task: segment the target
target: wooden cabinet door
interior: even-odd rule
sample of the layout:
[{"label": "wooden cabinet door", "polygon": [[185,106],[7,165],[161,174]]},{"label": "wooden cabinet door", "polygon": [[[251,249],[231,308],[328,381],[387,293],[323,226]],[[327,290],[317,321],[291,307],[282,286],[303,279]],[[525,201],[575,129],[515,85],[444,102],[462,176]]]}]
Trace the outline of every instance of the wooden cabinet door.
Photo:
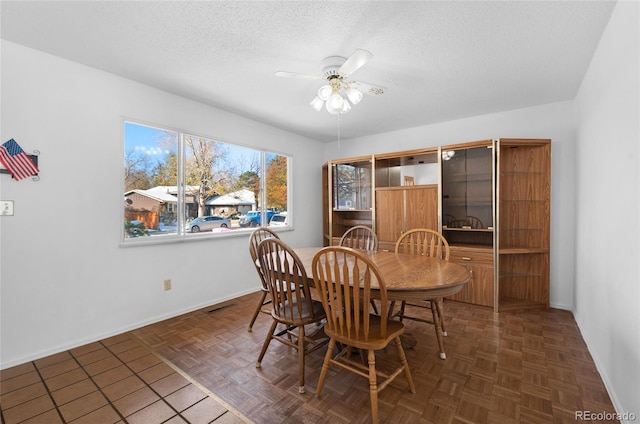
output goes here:
[{"label": "wooden cabinet door", "polygon": [[395,242],[403,232],[404,224],[404,205],[403,190],[392,189],[380,189],[376,190],[376,232],[378,237],[379,243],[390,244]]},{"label": "wooden cabinet door", "polygon": [[405,225],[404,232],[416,228],[425,228],[438,231],[438,192],[437,185],[430,186],[417,188],[409,188],[405,189]]},{"label": "wooden cabinet door", "polygon": [[480,305],[494,307],[494,283],[493,252],[489,249],[468,249],[455,246],[451,248],[451,261],[462,265],[468,268],[471,274],[471,279],[467,284],[460,292],[448,299]]},{"label": "wooden cabinet door", "polygon": [[471,278],[468,284],[468,302],[474,304],[493,307],[494,305],[494,271],[493,267],[483,266],[470,266]]}]

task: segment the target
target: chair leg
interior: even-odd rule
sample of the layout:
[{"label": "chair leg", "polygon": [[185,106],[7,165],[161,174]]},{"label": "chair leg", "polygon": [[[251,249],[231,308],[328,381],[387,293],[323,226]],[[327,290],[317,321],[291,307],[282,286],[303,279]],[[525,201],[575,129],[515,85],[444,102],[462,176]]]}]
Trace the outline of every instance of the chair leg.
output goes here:
[{"label": "chair leg", "polygon": [[320,397],[332,358],[334,349],[337,342],[332,338],[331,338],[328,345],[327,351],[325,355],[316,391],[316,397]]},{"label": "chair leg", "polygon": [[405,354],[401,341],[400,337],[394,338],[394,343],[396,347],[398,355],[402,364],[404,368],[406,379],[408,383],[410,392],[412,393],[416,393],[415,385],[409,368],[408,361]]},{"label": "chair leg", "polygon": [[257,306],[255,310],[249,325],[248,330],[250,332],[252,331],[252,327],[256,321],[257,317],[261,311],[263,306],[265,305],[265,300],[268,293],[267,291],[263,290],[262,293],[260,301]]},{"label": "chair leg", "polygon": [[275,331],[278,323],[275,319],[273,322],[265,340],[263,344],[263,346],[258,359],[256,363],[256,368],[261,368],[261,362],[266,352]]},{"label": "chair leg", "polygon": [[377,377],[375,365],[375,354],[374,350],[368,350],[369,383],[370,391],[370,399],[372,415],[372,420],[373,424],[378,424],[379,422],[378,390],[377,381]]},{"label": "chair leg", "polygon": [[304,395],[305,391],[304,383],[305,365],[305,330],[303,325],[298,327],[298,359],[299,389],[299,393]]},{"label": "chair leg", "polygon": [[442,333],[441,322],[436,305],[432,304],[431,310],[437,339],[440,351],[439,354],[440,359],[446,359],[446,355],[444,351],[444,342]]}]

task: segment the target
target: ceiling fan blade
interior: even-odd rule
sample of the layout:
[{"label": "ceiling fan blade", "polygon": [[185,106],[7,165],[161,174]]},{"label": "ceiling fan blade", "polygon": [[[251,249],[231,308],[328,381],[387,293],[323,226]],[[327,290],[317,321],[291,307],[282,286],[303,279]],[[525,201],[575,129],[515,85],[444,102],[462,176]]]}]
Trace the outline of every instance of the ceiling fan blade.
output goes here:
[{"label": "ceiling fan blade", "polygon": [[368,50],[358,49],[347,59],[343,65],[339,68],[338,73],[344,76],[347,76],[352,74],[368,62],[368,60],[373,56]]},{"label": "ceiling fan blade", "polygon": [[282,77],[295,78],[312,80],[316,80],[323,79],[319,76],[315,75],[303,74],[291,72],[281,71],[279,71],[274,74],[277,76]]},{"label": "ceiling fan blade", "polygon": [[349,83],[349,86],[358,90],[365,94],[377,95],[383,94],[386,88],[381,86],[371,84],[358,81],[353,81]]}]

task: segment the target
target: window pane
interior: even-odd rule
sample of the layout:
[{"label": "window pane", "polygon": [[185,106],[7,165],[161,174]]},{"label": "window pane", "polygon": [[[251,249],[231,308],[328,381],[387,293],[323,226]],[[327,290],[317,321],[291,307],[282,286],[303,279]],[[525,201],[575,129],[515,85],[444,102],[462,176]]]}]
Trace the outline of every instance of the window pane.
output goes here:
[{"label": "window pane", "polygon": [[[259,209],[261,194],[261,152],[258,150],[190,135],[185,135],[186,163],[186,183],[188,187],[187,193],[193,195],[194,202],[191,217],[215,216],[225,218],[219,225],[223,228],[214,227],[210,230],[217,232],[224,232],[244,227],[252,227],[260,225],[260,215],[255,212]],[[194,232],[192,228],[187,223],[187,232]]]},{"label": "window pane", "polygon": [[126,122],[124,127],[125,175],[124,214],[124,238],[176,234],[177,230],[177,208],[178,202],[177,193],[178,133]]}]

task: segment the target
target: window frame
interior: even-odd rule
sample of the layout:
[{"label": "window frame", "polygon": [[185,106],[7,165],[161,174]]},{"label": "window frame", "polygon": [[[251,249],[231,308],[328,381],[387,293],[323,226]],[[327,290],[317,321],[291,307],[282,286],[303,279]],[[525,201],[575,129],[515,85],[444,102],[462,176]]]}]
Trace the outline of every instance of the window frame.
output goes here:
[{"label": "window frame", "polygon": [[[127,147],[125,126],[129,124],[151,128],[160,131],[172,132],[177,134],[177,182],[176,186],[177,194],[177,202],[175,206],[177,210],[177,224],[175,233],[160,236],[138,237],[126,237],[125,224],[125,215],[121,208],[120,219],[120,246],[124,247],[145,245],[168,244],[194,241],[246,236],[250,234],[257,228],[268,227],[278,232],[293,231],[293,184],[292,180],[294,159],[292,154],[252,145],[229,141],[222,138],[153,123],[138,119],[123,117],[121,121],[122,140],[121,147],[121,158],[125,158]],[[266,176],[268,159],[269,154],[286,158],[287,201],[288,226],[270,227],[263,224],[259,227],[240,227],[228,232],[203,232],[195,234],[185,231],[186,218],[186,211],[185,207],[187,193],[186,172],[186,150],[185,135],[202,138],[216,142],[253,150],[259,153],[260,173],[260,198],[256,199],[260,205],[267,205],[267,180]],[[126,167],[123,166],[121,176],[121,192],[126,194]],[[267,223],[268,208],[264,207],[259,209],[262,223]]]}]

